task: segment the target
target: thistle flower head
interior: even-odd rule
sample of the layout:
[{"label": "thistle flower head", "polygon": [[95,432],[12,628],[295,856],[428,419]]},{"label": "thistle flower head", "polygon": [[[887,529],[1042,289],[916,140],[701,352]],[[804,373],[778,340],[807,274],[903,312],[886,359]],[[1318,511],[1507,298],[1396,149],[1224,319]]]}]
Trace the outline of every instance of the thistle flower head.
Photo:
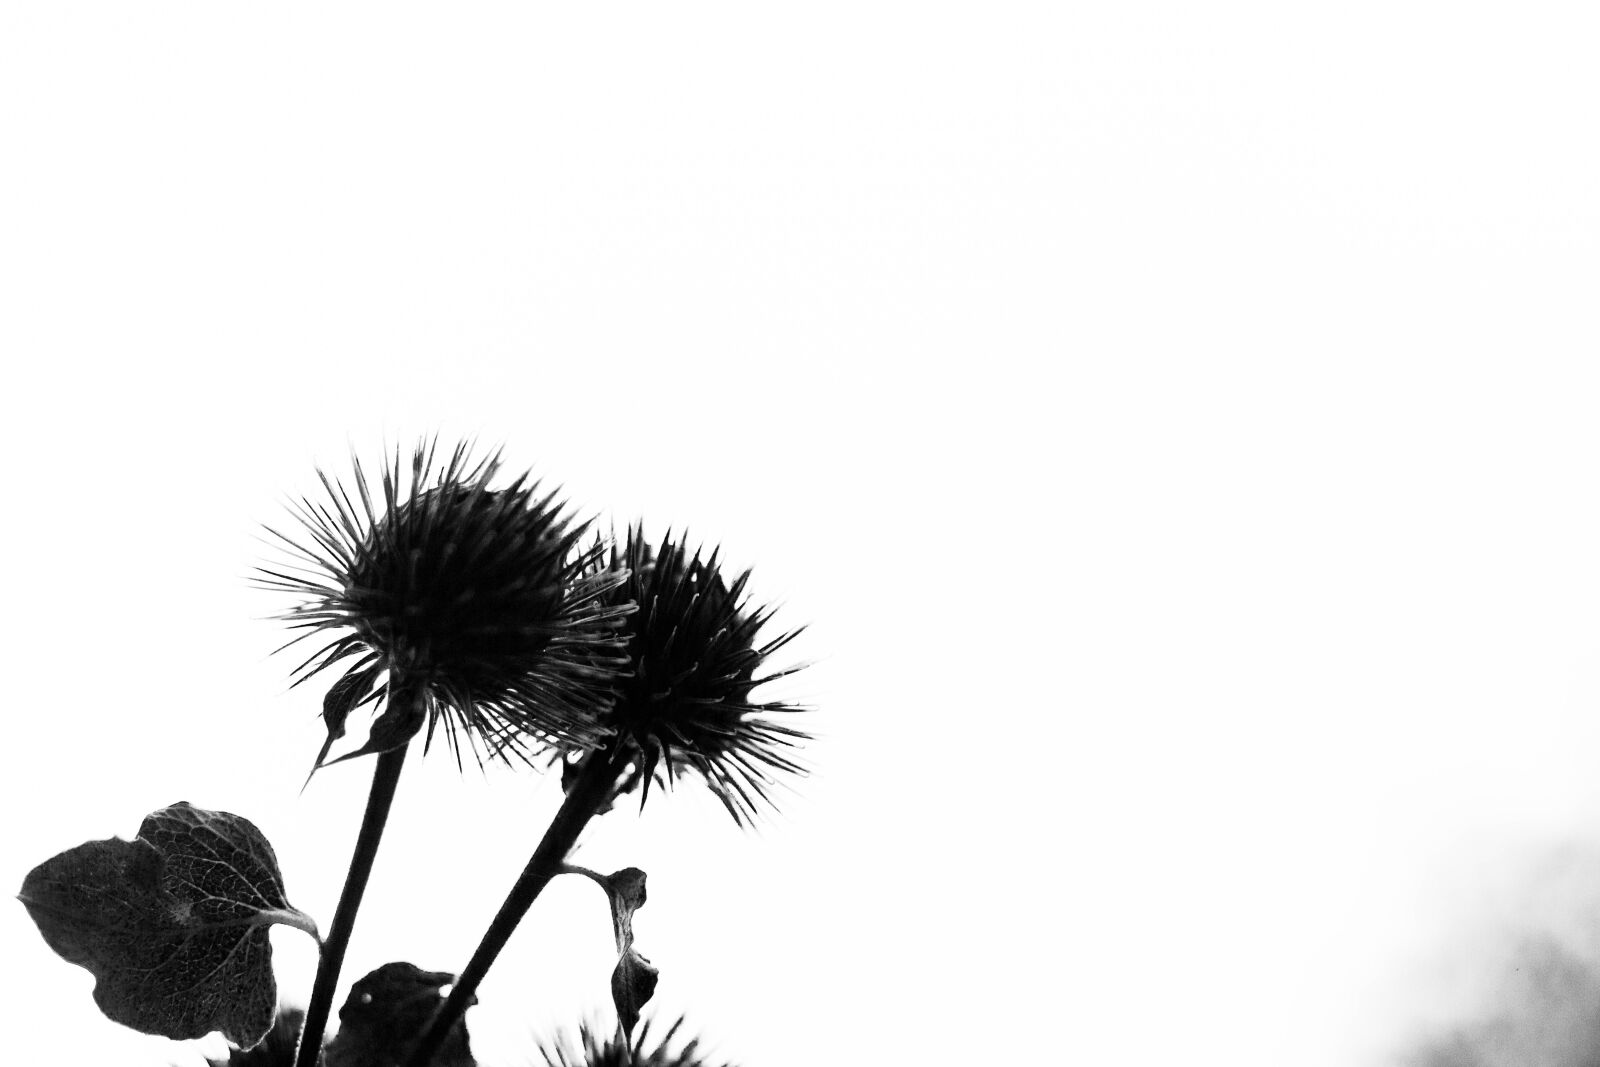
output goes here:
[{"label": "thistle flower head", "polygon": [[729,582],[720,571],[716,551],[704,559],[698,550],[692,555],[669,533],[653,548],[637,526],[629,530],[624,544],[612,546],[608,570],[628,577],[607,594],[610,604],[637,603],[637,611],[624,620],[631,672],[614,685],[615,700],[604,718],[635,753],[633,782],[642,782],[646,795],[651,782],[663,774],[671,782],[687,771],[699,773],[739,825],[747,824],[764,804],[770,805],[775,773],[805,773],[789,752],[809,735],[771,717],[801,709],[779,702],[753,701],[753,689],[800,668],[760,674],[769,656],[798,634],[794,630],[762,643],[759,633],[772,616],[770,608],[752,608],[745,599],[748,570]]},{"label": "thistle flower head", "polygon": [[675,1051],[671,1047],[684,1022],[682,1017],[672,1024],[665,1036],[652,1048],[645,1050],[649,1040],[650,1022],[646,1021],[631,1044],[626,1043],[621,1035],[615,1033],[603,1039],[589,1024],[582,1025],[576,1047],[563,1038],[550,1045],[541,1045],[540,1051],[545,1067],[711,1067],[711,1062],[700,1053],[698,1038],[692,1039]]},{"label": "thistle flower head", "polygon": [[622,577],[595,567],[598,549],[576,550],[586,525],[569,522],[553,493],[543,495],[525,474],[498,488],[499,454],[475,460],[465,444],[440,457],[433,441],[416,448],[406,472],[397,453],[372,487],[357,459],[349,487],[321,474],[326,498],[301,500],[293,509],[304,526],[299,538],[271,531],[292,553],[288,565],[260,570],[259,585],[302,598],[282,616],[304,638],[328,639],[295,669],[296,684],[337,664],[344,669],[324,703],[330,743],[341,735],[348,712],[366,702],[385,704],[366,746],[354,754],[387,751],[409,741],[426,721],[429,741],[441,723],[459,760],[462,738],[477,756],[480,738],[497,754],[520,750],[529,741],[587,748],[606,734],[598,719],[612,672],[618,665],[616,629],[627,607],[600,600]]}]

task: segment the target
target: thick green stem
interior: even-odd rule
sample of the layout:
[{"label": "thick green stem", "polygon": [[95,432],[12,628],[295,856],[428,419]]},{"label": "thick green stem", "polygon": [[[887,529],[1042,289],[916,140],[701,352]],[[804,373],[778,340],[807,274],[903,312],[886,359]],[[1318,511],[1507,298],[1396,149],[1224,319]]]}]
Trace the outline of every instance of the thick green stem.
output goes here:
[{"label": "thick green stem", "polygon": [[366,809],[345,883],[329,934],[322,947],[319,964],[296,1058],[296,1067],[316,1067],[319,1061],[323,1036],[346,950],[386,824],[409,743],[378,755]]},{"label": "thick green stem", "polygon": [[477,950],[454,984],[451,994],[406,1062],[407,1067],[425,1067],[442,1044],[443,1040],[473,1001],[476,989],[543,888],[563,868],[564,861],[587,823],[603,807],[628,760],[626,747],[619,744],[612,749],[591,754],[525,868],[480,942]]}]

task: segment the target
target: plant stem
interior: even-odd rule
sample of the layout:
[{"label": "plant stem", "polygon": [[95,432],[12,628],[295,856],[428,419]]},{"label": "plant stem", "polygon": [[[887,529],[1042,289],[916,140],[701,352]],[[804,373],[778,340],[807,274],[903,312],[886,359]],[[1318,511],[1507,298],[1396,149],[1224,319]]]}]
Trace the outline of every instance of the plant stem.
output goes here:
[{"label": "plant stem", "polygon": [[543,888],[562,869],[565,860],[585,826],[607,800],[612,788],[629,762],[626,746],[617,743],[612,749],[592,753],[482,940],[473,956],[455,982],[450,995],[407,1060],[406,1067],[424,1067],[441,1046],[446,1036],[473,1001],[476,989]]},{"label": "plant stem", "polygon": [[410,742],[378,755],[367,805],[342,893],[328,936],[322,947],[319,964],[296,1058],[296,1067],[316,1067],[320,1059],[322,1040],[346,950],[386,824]]}]

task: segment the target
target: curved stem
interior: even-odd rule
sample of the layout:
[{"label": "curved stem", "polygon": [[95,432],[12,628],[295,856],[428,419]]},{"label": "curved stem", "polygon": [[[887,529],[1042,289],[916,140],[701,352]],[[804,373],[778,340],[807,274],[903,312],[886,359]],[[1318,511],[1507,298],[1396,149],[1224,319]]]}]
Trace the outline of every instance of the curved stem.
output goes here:
[{"label": "curved stem", "polygon": [[571,874],[584,876],[598,884],[609,896],[610,890],[608,881],[604,876],[593,870],[574,864],[564,863],[557,870],[557,874]]},{"label": "curved stem", "polygon": [[295,1062],[296,1067],[316,1067],[320,1059],[322,1040],[346,950],[389,814],[409,743],[378,755],[366,809],[340,900],[327,938],[322,947],[318,968]]},{"label": "curved stem", "polygon": [[617,743],[613,749],[591,754],[518,879],[482,939],[473,956],[454,984],[450,995],[405,1063],[409,1067],[424,1067],[441,1046],[446,1036],[473,1001],[476,989],[545,885],[563,869],[564,861],[587,823],[600,810],[629,761],[626,746]]}]

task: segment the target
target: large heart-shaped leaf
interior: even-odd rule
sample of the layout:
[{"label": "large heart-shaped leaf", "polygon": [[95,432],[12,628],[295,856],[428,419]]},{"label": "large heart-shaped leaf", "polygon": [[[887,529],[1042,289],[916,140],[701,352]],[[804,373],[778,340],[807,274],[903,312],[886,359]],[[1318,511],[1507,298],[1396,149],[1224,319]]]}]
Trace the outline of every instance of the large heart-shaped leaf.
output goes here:
[{"label": "large heart-shaped leaf", "polygon": [[27,874],[20,897],[51,948],[69,962],[85,967],[96,977],[94,1000],[108,1018],[137,1030],[176,1039],[198,1038],[216,1030],[238,1046],[251,1048],[271,1030],[277,1003],[267,927],[282,922],[317,936],[313,920],[288,905],[273,849],[258,829],[241,816],[201,809],[182,802],[147,815],[135,840],[110,839],[87,842],[45,861]]}]

